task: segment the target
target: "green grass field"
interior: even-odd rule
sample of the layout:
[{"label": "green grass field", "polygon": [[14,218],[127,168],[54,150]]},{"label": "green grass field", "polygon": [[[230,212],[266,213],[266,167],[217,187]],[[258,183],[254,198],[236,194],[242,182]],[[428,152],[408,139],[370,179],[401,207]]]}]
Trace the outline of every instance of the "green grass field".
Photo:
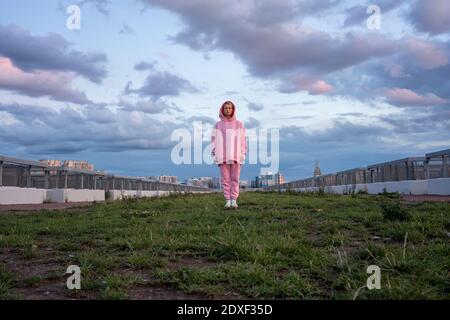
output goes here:
[{"label": "green grass field", "polygon": [[[175,195],[163,198],[135,199],[94,204],[90,207],[51,211],[43,210],[32,213],[8,213],[0,215],[0,299],[146,299],[198,299],[202,298],[233,299],[450,299],[450,248],[449,244],[450,214],[450,202],[401,203],[402,207],[409,217],[402,220],[389,220],[382,215],[380,204],[399,201],[393,195],[334,195],[248,192],[240,194],[239,209],[224,209],[222,194]],[[78,265],[81,269],[81,290],[67,290],[65,269],[70,265]],[[368,265],[378,265],[381,269],[381,290],[365,288],[368,275],[366,271]]]}]

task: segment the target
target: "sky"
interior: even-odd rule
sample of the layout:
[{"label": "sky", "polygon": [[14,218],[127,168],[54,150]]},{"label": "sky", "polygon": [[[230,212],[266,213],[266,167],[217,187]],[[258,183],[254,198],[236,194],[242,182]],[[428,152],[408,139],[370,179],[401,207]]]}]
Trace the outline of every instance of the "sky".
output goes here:
[{"label": "sky", "polygon": [[[64,1],[0,0],[0,155],[29,159],[83,159],[108,172],[133,176],[176,175],[182,180],[191,177],[219,175],[217,166],[209,164],[174,164],[170,153],[177,142],[170,139],[175,129],[186,129],[192,132],[195,121],[201,121],[207,131],[218,121],[218,111],[223,101],[230,100],[236,104],[237,118],[250,130],[274,129],[279,131],[279,170],[289,180],[311,177],[317,160],[324,174],[450,148],[450,0],[389,0],[367,1],[321,0],[98,0]],[[265,165],[246,163],[241,172],[241,179],[253,179]],[[69,28],[76,20],[70,8],[74,5],[79,8],[80,29]],[[206,130],[203,145],[209,144]]]}]

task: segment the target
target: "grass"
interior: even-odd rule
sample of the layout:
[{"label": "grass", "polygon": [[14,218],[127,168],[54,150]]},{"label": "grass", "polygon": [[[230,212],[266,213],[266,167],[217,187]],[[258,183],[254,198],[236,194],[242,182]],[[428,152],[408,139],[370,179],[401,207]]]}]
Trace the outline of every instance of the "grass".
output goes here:
[{"label": "grass", "polygon": [[[192,194],[146,199],[130,199],[94,204],[90,207],[57,211],[42,211],[30,214],[5,214],[0,217],[0,299],[28,298],[47,289],[60,298],[119,299],[152,297],[155,287],[165,291],[165,298],[178,298],[187,295],[211,298],[317,299],[450,299],[450,249],[448,232],[450,228],[450,203],[440,202],[402,203],[401,213],[409,215],[407,220],[394,219],[382,209],[387,201],[399,201],[384,195],[375,196],[364,194],[341,195],[249,192],[241,194],[238,210],[223,209],[222,194]],[[71,263],[81,267],[81,290],[73,291],[65,289],[66,269]],[[368,290],[365,286],[369,275],[366,271],[369,265],[378,265],[381,269],[381,289]],[[398,208],[394,206],[393,211],[395,218]]]}]

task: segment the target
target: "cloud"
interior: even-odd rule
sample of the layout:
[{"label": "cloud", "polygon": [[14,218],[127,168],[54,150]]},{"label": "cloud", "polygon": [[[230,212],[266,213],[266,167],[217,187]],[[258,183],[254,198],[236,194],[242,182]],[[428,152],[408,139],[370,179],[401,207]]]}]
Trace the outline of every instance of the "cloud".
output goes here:
[{"label": "cloud", "polygon": [[312,77],[302,75],[298,75],[292,79],[286,80],[279,86],[279,91],[285,93],[292,93],[300,91],[306,91],[311,94],[314,95],[326,94],[331,92],[334,90],[333,86],[322,80]]},{"label": "cloud", "polygon": [[122,111],[137,111],[149,114],[171,113],[170,110],[181,111],[178,107],[170,105],[163,101],[159,99],[150,99],[146,100],[142,100],[138,101],[134,104],[122,100],[120,103]]},{"label": "cloud", "polygon": [[303,17],[307,15],[323,13],[326,11],[339,4],[340,0],[314,0],[292,1],[266,0],[258,0],[253,2],[253,6],[247,7],[250,11],[248,21],[259,27],[265,27],[288,22],[298,17]]},{"label": "cloud", "polygon": [[256,119],[252,117],[249,117],[245,122],[245,128],[247,129],[251,129],[256,128],[260,126],[260,122]]},{"label": "cloud", "polygon": [[37,70],[41,70],[65,72],[73,72],[78,75],[82,76],[96,83],[100,83],[105,78],[107,74],[104,64],[107,60],[106,54],[95,52],[84,53],[80,51],[70,49],[70,43],[58,34],[52,33],[46,36],[34,36],[28,31],[16,25],[0,25],[0,55],[8,58],[19,68],[27,72],[32,72]]},{"label": "cloud", "polygon": [[167,71],[163,71],[161,72],[154,72],[149,74],[146,79],[144,83],[141,88],[135,89],[131,88],[131,82],[127,83],[125,90],[125,93],[136,93],[142,97],[150,97],[156,99],[166,96],[179,96],[182,92],[195,93],[200,91],[192,85],[189,81]]},{"label": "cloud", "polygon": [[196,121],[204,123],[208,123],[212,125],[214,125],[216,122],[216,120],[211,117],[205,116],[193,116],[186,119],[187,124],[188,123],[192,123]]},{"label": "cloud", "polygon": [[79,4],[79,6],[83,6],[87,3],[93,4],[98,11],[108,17],[109,17],[109,11],[107,8],[112,2],[109,0],[82,0]]},{"label": "cloud", "polygon": [[[267,77],[280,78],[290,76],[301,73],[311,77],[322,77],[328,74],[378,58],[393,54],[398,46],[395,42],[375,33],[367,34],[346,33],[339,35],[330,34],[326,32],[315,30],[304,25],[296,24],[291,18],[283,4],[268,3],[276,8],[276,13],[270,13],[276,18],[260,18],[272,23],[257,23],[253,18],[259,15],[261,10],[254,6],[254,1],[235,2],[231,1],[216,1],[212,2],[205,0],[190,2],[179,0],[142,0],[147,4],[161,7],[176,13],[180,16],[185,26],[180,32],[169,37],[173,42],[186,45],[192,49],[205,52],[216,50],[223,50],[231,52],[245,64],[248,70],[253,76],[263,78]],[[312,92],[324,92],[324,83],[310,84]],[[325,8],[335,4],[335,2],[321,1],[321,5]],[[325,91],[331,89],[327,87]]]},{"label": "cloud", "polygon": [[403,0],[379,0],[375,2],[368,2],[363,5],[356,5],[345,9],[344,13],[346,17],[344,21],[344,28],[352,27],[358,25],[365,27],[365,23],[371,14],[366,12],[370,5],[377,5],[380,9],[382,16],[402,5],[407,1]]},{"label": "cloud", "polygon": [[86,151],[115,151],[163,149],[169,148],[173,144],[170,140],[171,133],[174,129],[182,127],[187,124],[168,121],[160,121],[155,119],[154,115],[136,111],[130,111],[118,110],[113,112],[110,108],[91,105],[78,108],[67,107],[58,109],[35,105],[27,105],[16,103],[10,104],[0,103],[0,112],[5,112],[13,119],[0,125],[0,140],[3,144],[7,143],[15,149],[26,147],[28,154],[59,153],[68,153]]},{"label": "cloud", "polygon": [[249,102],[247,106],[248,110],[253,111],[260,111],[264,109],[264,106],[262,104],[252,103],[254,102]]},{"label": "cloud", "polygon": [[154,70],[157,63],[156,61],[150,63],[148,62],[142,61],[140,62],[135,64],[134,69],[138,71],[149,70]]},{"label": "cloud", "polygon": [[[328,76],[326,81],[335,87],[336,94],[353,99],[357,99],[367,103],[373,103],[380,95],[384,96],[385,89],[404,88],[429,99],[424,101],[430,101],[431,94],[446,100],[450,99],[450,63],[450,43],[436,40],[427,40],[411,36],[398,39],[398,48],[395,54],[376,61],[372,61]],[[437,100],[431,98],[432,102]]]},{"label": "cloud", "polygon": [[404,53],[403,55],[406,60],[412,60],[419,66],[424,69],[435,69],[439,67],[449,65],[449,56],[448,49],[438,42],[426,41],[416,37],[409,37],[403,41],[404,45]]},{"label": "cloud", "polygon": [[450,100],[443,99],[431,93],[428,93],[424,95],[420,95],[408,89],[402,88],[384,89],[384,94],[390,104],[401,106],[426,106],[445,105],[450,103]]},{"label": "cloud", "polygon": [[87,98],[84,92],[77,91],[71,87],[71,84],[74,79],[74,75],[66,72],[37,71],[28,73],[21,70],[12,64],[10,59],[0,57],[0,89],[3,89],[12,91],[32,97],[38,97],[47,96],[55,100],[71,102],[81,104],[87,103],[91,102]]},{"label": "cloud", "polygon": [[119,34],[130,34],[134,33],[134,31],[128,24],[124,24],[119,32]]},{"label": "cloud", "polygon": [[426,32],[432,35],[437,35],[450,32],[450,1],[446,0],[415,0],[412,5],[409,15],[409,19],[410,21],[418,31]]},{"label": "cloud", "polygon": [[[320,1],[315,3],[308,1],[250,1],[236,2],[220,0],[213,3],[206,0],[187,2],[180,0],[140,0],[145,4],[163,8],[178,15],[184,27],[177,33],[167,37],[171,41],[201,52],[222,51],[230,52],[246,66],[250,75],[263,80],[270,79],[276,83],[275,89],[282,93],[306,92],[312,95],[332,94],[372,103],[379,98],[380,89],[406,88],[416,93],[423,98],[420,103],[441,103],[437,98],[448,99],[450,94],[450,80],[448,80],[450,43],[446,41],[409,35],[398,39],[387,33],[372,32],[362,29],[358,31],[339,31],[335,32],[319,30],[308,26],[305,22],[307,17],[315,18],[341,10],[343,2]],[[412,4],[406,1],[382,0],[377,3],[384,14],[395,11],[401,19],[410,7],[419,5],[419,1]],[[366,5],[357,5],[347,9],[347,27],[367,17],[367,6],[372,3],[366,1]],[[311,10],[298,10],[311,6]],[[395,99],[391,99],[391,103],[398,103]]]},{"label": "cloud", "polygon": [[[382,122],[389,124],[394,131],[395,135],[410,135],[412,142],[414,142],[414,135],[422,138],[415,141],[423,143],[424,142],[435,143],[438,141],[446,140],[450,143],[448,137],[450,137],[450,111],[447,106],[432,106],[427,108],[417,107],[411,107],[413,111],[411,113],[411,109],[404,109],[401,113],[382,115],[378,116],[377,119]],[[432,124],[432,126],[424,125],[425,124]],[[436,136],[436,132],[440,133]]]}]

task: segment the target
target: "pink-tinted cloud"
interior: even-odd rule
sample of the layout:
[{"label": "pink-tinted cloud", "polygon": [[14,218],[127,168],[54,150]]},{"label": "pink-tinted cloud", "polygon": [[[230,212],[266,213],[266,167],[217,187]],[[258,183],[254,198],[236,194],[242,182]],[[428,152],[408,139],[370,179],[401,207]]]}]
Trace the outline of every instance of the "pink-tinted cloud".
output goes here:
[{"label": "pink-tinted cloud", "polygon": [[334,87],[323,80],[316,78],[316,77],[300,75],[293,78],[293,79],[285,81],[279,88],[280,92],[286,93],[290,93],[302,91],[306,91],[311,94],[314,95],[326,94],[332,92],[334,89]]},{"label": "pink-tinted cloud", "polygon": [[415,37],[410,37],[412,38],[405,39],[405,53],[406,59],[411,59],[418,65],[423,68],[429,70],[448,65],[449,63],[449,55],[445,49],[438,43],[423,40]]},{"label": "pink-tinted cloud", "polygon": [[409,15],[410,20],[416,28],[420,31],[427,32],[433,35],[445,33],[450,31],[450,0],[417,0],[413,2],[411,11]]},{"label": "pink-tinted cloud", "polygon": [[51,33],[45,36],[37,36],[33,35],[27,30],[15,24],[5,25],[0,25],[0,56],[7,57],[12,61],[14,65],[26,72],[32,72],[38,70],[45,70],[59,72],[72,72],[84,77],[96,83],[100,83],[107,75],[107,71],[105,65],[107,58],[106,54],[97,52],[89,52],[87,53],[76,50],[71,50],[73,43],[69,42],[57,33]]},{"label": "pink-tinted cloud", "polygon": [[444,105],[450,103],[450,101],[437,96],[437,95],[430,93],[423,95],[418,94],[411,90],[403,88],[395,88],[391,89],[384,89],[384,95],[389,103],[394,105],[403,106],[429,106]]},{"label": "pink-tinted cloud", "polygon": [[9,58],[0,57],[0,89],[3,89],[17,92],[28,96],[35,97],[48,96],[56,100],[83,104],[89,102],[84,92],[77,91],[70,86],[74,78],[73,74],[65,72],[37,71],[28,73],[16,67]]}]

